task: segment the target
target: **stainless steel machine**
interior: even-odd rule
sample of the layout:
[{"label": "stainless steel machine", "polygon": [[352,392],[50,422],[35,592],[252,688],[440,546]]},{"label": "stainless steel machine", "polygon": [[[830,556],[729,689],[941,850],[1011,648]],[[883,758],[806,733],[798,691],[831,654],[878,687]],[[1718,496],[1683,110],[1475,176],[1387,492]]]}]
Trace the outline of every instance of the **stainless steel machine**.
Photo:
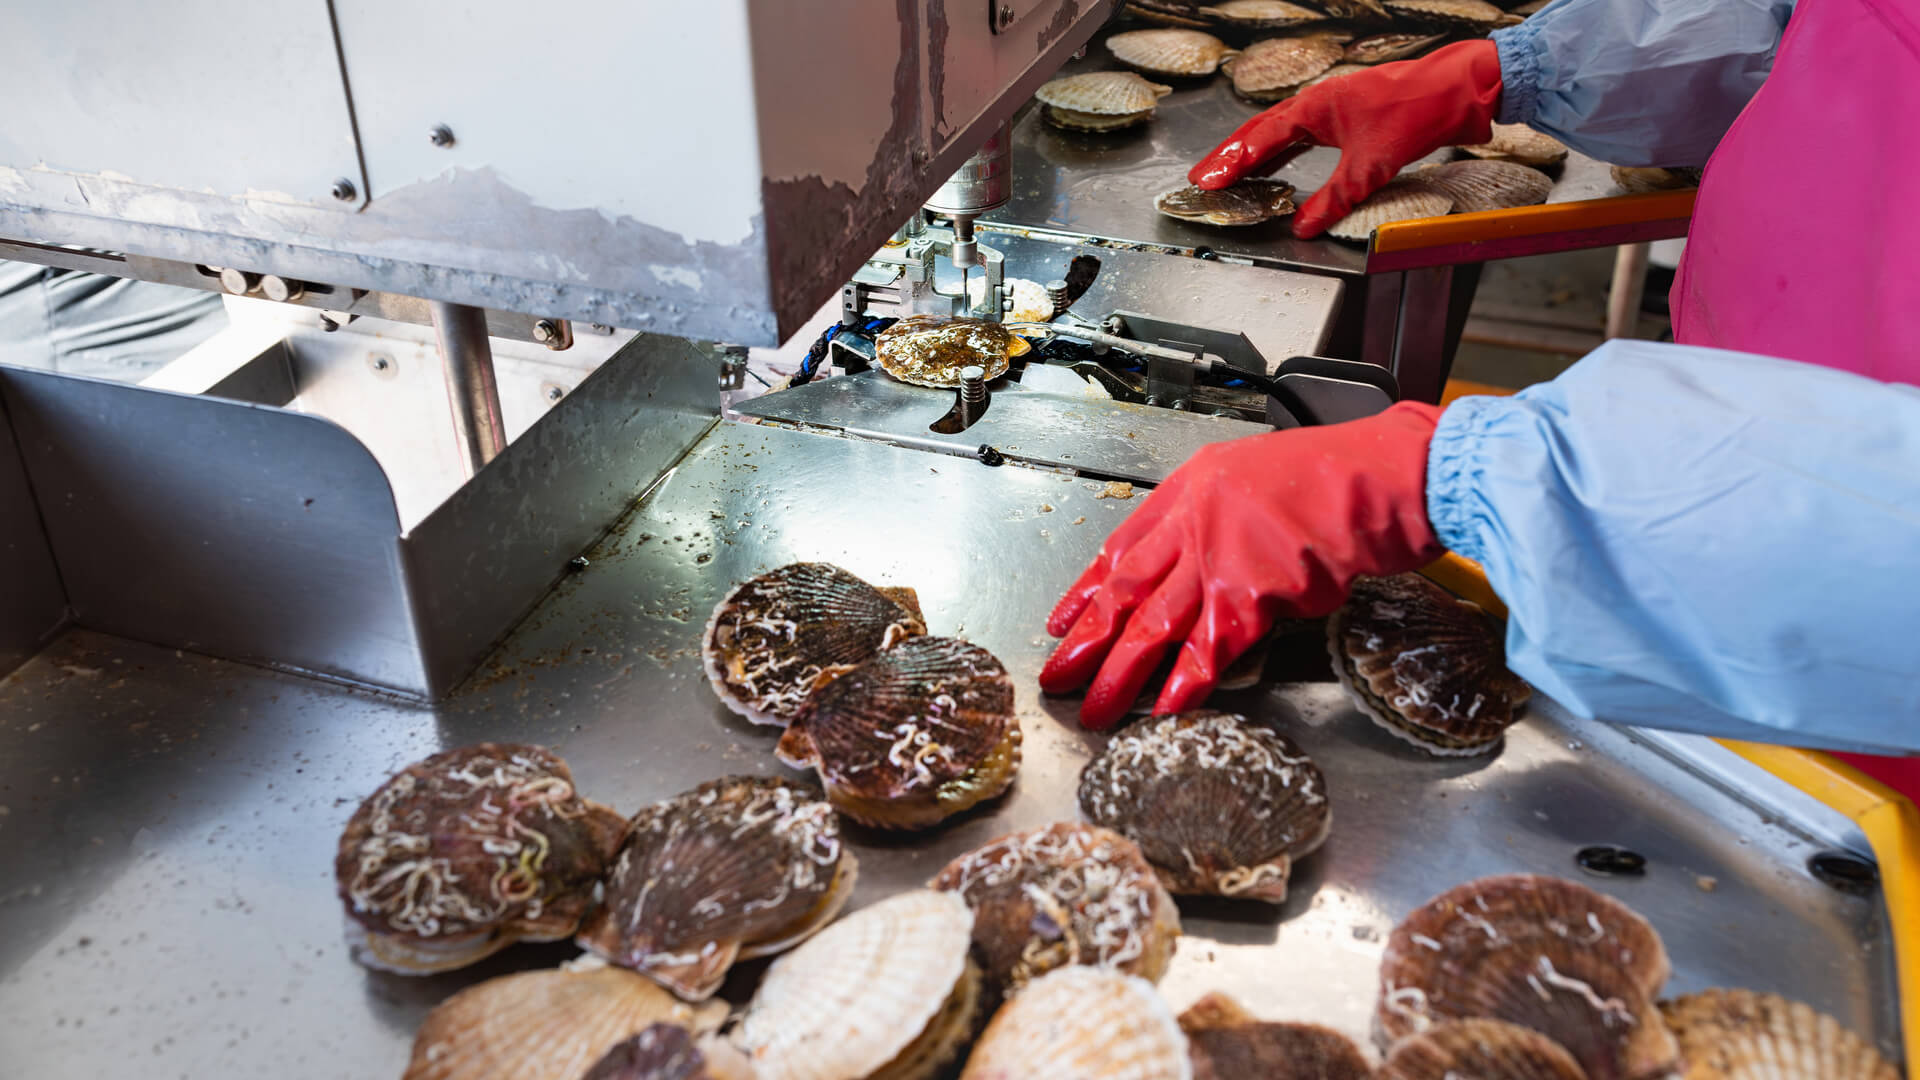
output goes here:
[{"label": "stainless steel machine", "polygon": [[[228,293],[235,325],[138,386],[0,366],[0,1012],[0,1073],[93,1076],[139,1059],[159,1075],[397,1076],[423,1012],[478,978],[567,959],[571,946],[518,947],[467,971],[417,980],[365,972],[346,957],[331,877],[336,836],[355,803],[393,770],[439,748],[487,739],[551,744],[572,762],[581,790],[626,812],[724,773],[778,771],[769,740],[713,700],[697,655],[705,615],[736,580],[794,559],[822,559],[919,592],[932,629],[988,646],[1015,675],[1026,759],[1013,795],[912,843],[861,835],[861,903],[923,881],[949,857],[1005,831],[1074,817],[1073,774],[1098,740],[1035,688],[1048,606],[1145,490],[1205,443],[1376,407],[1395,383],[1324,359],[1349,283],[1335,276],[1006,221],[1020,107],[1116,10],[1112,0],[889,1],[502,5],[142,3],[0,7],[0,256]],[[1667,936],[1681,989],[1725,983],[1791,991],[1899,1053],[1884,900],[1810,875],[1809,858],[1862,861],[1868,849],[1852,824],[1709,742],[1612,729],[1543,704],[1496,758],[1438,763],[1392,742],[1348,708],[1311,640],[1278,650],[1263,685],[1221,703],[1285,727],[1323,764],[1338,807],[1336,832],[1279,910],[1193,904],[1165,991],[1176,1006],[1224,988],[1264,1015],[1323,1020],[1363,1039],[1383,931],[1421,899],[1473,874],[1524,869],[1580,875],[1577,852],[1610,844],[1645,856],[1643,875],[1593,880],[1646,913]],[[989,386],[956,423],[954,395],[855,371],[720,409],[745,347],[804,346],[838,326],[836,363],[858,368],[860,328],[883,316],[928,312],[1003,319],[1016,277],[1046,290],[1048,354]]]}]

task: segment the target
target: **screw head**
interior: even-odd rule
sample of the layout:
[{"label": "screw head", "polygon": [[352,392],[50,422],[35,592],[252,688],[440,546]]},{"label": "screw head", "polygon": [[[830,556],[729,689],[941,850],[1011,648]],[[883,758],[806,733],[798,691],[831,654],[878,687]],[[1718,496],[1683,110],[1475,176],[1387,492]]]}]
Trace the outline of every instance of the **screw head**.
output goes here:
[{"label": "screw head", "polygon": [[1003,4],[998,8],[998,15],[999,25],[1003,28],[1010,25],[1015,20],[1015,13],[1012,6]]},{"label": "screw head", "polygon": [[551,345],[559,339],[559,327],[553,321],[543,319],[535,322],[532,329],[532,337],[535,342],[545,345]]},{"label": "screw head", "polygon": [[455,142],[454,134],[446,124],[439,124],[430,129],[429,136],[431,142],[435,147],[446,148],[453,146]]},{"label": "screw head", "polygon": [[262,295],[274,301],[283,302],[298,299],[304,294],[304,285],[301,281],[287,279],[277,275],[267,275],[261,279],[260,288]]},{"label": "screw head", "polygon": [[261,282],[260,275],[233,268],[223,268],[218,276],[223,288],[230,294],[243,296],[252,292]]},{"label": "screw head", "polygon": [[565,392],[564,388],[556,384],[548,384],[543,388],[545,396],[550,402],[556,402],[564,396]]},{"label": "screw head", "polygon": [[354,201],[357,197],[357,188],[351,180],[343,177],[335,180],[330,189],[333,197],[337,200],[345,202]]}]

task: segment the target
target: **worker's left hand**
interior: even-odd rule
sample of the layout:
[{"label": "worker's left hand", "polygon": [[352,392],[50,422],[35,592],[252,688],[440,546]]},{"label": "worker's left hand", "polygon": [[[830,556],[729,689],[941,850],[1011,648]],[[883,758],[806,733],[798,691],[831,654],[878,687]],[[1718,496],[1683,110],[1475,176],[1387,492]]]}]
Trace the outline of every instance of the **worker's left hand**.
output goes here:
[{"label": "worker's left hand", "polygon": [[1158,715],[1190,709],[1204,701],[1231,662],[1266,635],[1278,616],[1313,617],[1329,613],[1343,601],[1355,576],[1392,574],[1419,568],[1443,551],[1426,516],[1427,449],[1441,410],[1434,406],[1403,402],[1376,416],[1347,423],[1275,432],[1207,446],[1177,470],[1109,537],[1098,556],[1054,609],[1048,631],[1064,638],[1039,676],[1047,693],[1067,693],[1092,681],[1081,709],[1082,724],[1101,730],[1123,717],[1171,646],[1181,645],[1176,664],[1153,709]]}]

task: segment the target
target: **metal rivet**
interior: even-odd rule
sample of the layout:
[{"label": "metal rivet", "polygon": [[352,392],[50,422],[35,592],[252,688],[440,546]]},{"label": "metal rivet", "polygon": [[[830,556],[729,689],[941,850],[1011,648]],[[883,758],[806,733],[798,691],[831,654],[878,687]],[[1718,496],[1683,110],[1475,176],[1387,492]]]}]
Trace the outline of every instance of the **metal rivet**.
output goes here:
[{"label": "metal rivet", "polygon": [[1847,852],[1830,851],[1816,854],[1808,860],[1808,870],[1819,880],[1836,890],[1856,895],[1870,895],[1878,885],[1877,867],[1871,862]]},{"label": "metal rivet", "polygon": [[429,137],[432,144],[437,147],[444,148],[451,147],[455,142],[454,134],[446,124],[439,124],[430,129]]},{"label": "metal rivet", "polygon": [[1648,862],[1644,855],[1619,845],[1601,844],[1581,848],[1575,855],[1575,861],[1584,870],[1598,876],[1643,876]]},{"label": "metal rivet", "polygon": [[565,395],[566,389],[558,384],[549,383],[543,384],[542,391],[547,400],[551,402],[557,402]]},{"label": "metal rivet", "polygon": [[346,178],[337,178],[331,186],[331,194],[337,200],[345,202],[354,201],[357,197],[357,189],[354,183]]},{"label": "metal rivet", "polygon": [[586,569],[590,566],[590,561],[584,556],[576,556],[568,561],[568,569],[572,571],[578,571]]},{"label": "metal rivet", "polygon": [[397,374],[397,364],[390,355],[381,353],[372,353],[368,355],[367,362],[370,369],[377,377],[391,379]]}]

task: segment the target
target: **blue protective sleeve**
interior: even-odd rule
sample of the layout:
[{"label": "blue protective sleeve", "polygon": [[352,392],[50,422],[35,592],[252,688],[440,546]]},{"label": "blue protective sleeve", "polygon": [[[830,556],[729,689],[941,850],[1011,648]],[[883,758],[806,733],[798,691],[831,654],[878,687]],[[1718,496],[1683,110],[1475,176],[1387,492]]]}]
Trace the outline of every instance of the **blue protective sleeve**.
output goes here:
[{"label": "blue protective sleeve", "polygon": [[1608,721],[1837,749],[1920,750],[1920,390],[1813,366],[1698,347],[1615,340],[1558,377],[1511,398],[1469,397],[1453,403],[1440,420],[1428,463],[1428,512],[1443,543],[1484,565],[1493,588],[1509,607],[1509,666],[1575,713]]},{"label": "blue protective sleeve", "polygon": [[1519,25],[1494,32],[1504,78],[1500,122],[1528,124],[1603,162],[1629,166],[1701,166],[1769,72],[1794,0],[1557,0]]}]

